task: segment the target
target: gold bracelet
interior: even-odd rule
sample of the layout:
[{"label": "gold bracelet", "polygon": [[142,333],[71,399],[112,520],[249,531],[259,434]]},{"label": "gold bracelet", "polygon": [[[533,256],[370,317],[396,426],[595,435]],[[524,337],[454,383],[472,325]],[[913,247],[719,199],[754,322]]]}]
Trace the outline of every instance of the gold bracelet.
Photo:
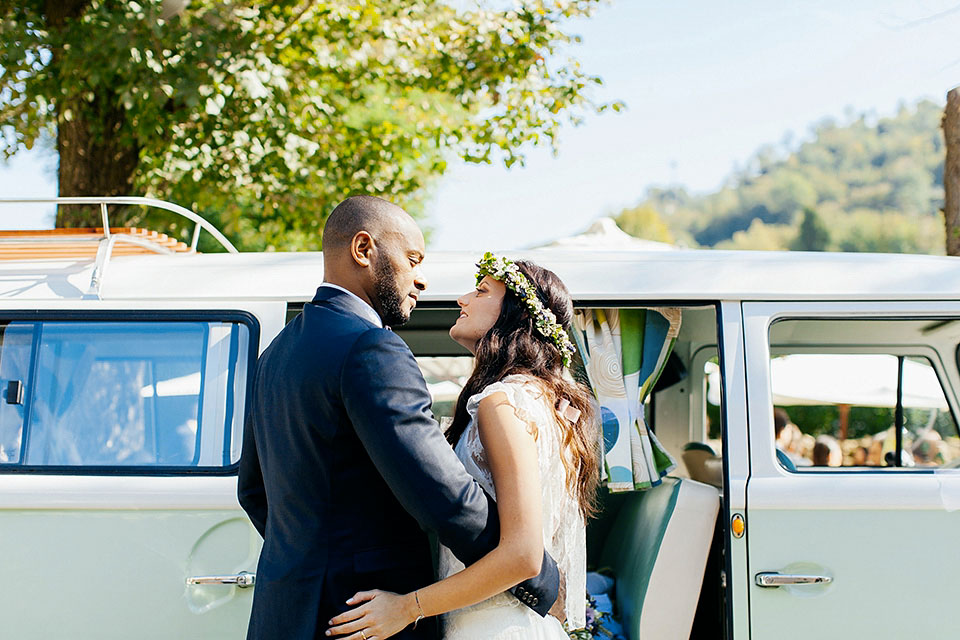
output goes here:
[{"label": "gold bracelet", "polygon": [[422,607],[420,603],[418,595],[418,591],[415,590],[414,594],[416,603],[419,611],[419,614],[416,619],[413,623],[412,629],[415,629],[419,621],[425,617],[423,613]]}]

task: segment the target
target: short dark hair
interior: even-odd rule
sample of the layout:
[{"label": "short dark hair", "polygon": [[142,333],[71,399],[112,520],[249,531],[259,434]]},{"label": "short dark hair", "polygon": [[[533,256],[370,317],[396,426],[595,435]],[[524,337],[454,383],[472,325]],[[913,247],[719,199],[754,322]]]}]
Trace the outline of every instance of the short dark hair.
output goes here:
[{"label": "short dark hair", "polygon": [[786,426],[790,421],[789,416],[785,409],[778,407],[774,407],[774,415],[775,437],[778,437]]},{"label": "short dark hair", "polygon": [[835,452],[842,454],[842,450],[838,442],[834,437],[827,435],[821,435],[816,439],[812,452],[813,466],[828,466],[830,455]]},{"label": "short dark hair", "polygon": [[365,195],[358,195],[349,197],[338,204],[328,218],[323,228],[322,247],[324,251],[340,249],[348,245],[357,233],[361,231],[366,231],[374,235],[382,228],[384,221],[402,212],[401,208],[381,198]]}]

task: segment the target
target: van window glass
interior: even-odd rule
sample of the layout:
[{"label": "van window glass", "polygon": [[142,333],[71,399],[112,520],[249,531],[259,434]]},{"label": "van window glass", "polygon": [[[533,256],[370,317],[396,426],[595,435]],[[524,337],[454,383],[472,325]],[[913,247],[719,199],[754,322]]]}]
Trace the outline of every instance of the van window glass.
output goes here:
[{"label": "van window glass", "polygon": [[33,342],[34,324],[21,324],[0,325],[0,464],[20,462],[25,407],[26,391],[29,386],[31,370],[31,353]]},{"label": "van window glass", "polygon": [[[14,332],[22,342],[31,342],[30,355],[24,357],[25,347],[14,350],[14,365],[31,373],[23,404],[16,407],[22,432],[18,453],[4,461],[34,467],[222,467],[232,465],[239,457],[242,405],[246,381],[249,330],[242,323],[201,321],[127,322],[53,321],[36,323],[11,323],[6,326],[5,337]],[[0,414],[0,439],[14,443],[6,424],[8,412]],[[5,338],[3,358],[7,359],[7,342]],[[6,369],[0,376],[7,380]]]},{"label": "van window glass", "polygon": [[421,356],[417,357],[418,364],[423,374],[433,401],[432,406],[432,412],[445,430],[448,422],[453,417],[459,395],[462,389],[473,370],[473,357],[468,355],[458,355],[456,356]]},{"label": "van window glass", "polygon": [[[773,434],[779,462],[788,469],[801,471],[834,467],[896,469],[951,467],[960,465],[960,434],[945,391],[946,387],[932,360],[937,357],[938,337],[924,332],[922,322],[877,320],[833,321],[798,320],[774,324],[772,331],[770,374],[774,419]],[[880,342],[898,346],[885,348]]]}]

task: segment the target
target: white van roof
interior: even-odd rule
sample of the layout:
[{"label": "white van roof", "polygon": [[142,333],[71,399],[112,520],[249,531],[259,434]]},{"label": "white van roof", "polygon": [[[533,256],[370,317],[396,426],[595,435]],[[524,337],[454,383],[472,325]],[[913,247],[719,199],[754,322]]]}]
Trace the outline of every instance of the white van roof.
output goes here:
[{"label": "white van roof", "polygon": [[[960,299],[960,258],[918,255],[690,250],[667,252],[602,252],[543,249],[503,253],[510,258],[525,257],[555,271],[564,281],[577,301],[647,300],[690,301],[709,300]],[[322,254],[317,252],[283,253],[261,253],[116,256],[111,259],[100,291],[103,300],[193,299],[204,300],[310,300],[322,278]],[[94,264],[92,259],[16,260],[0,260],[0,300],[78,300],[88,290]],[[423,266],[430,284],[421,301],[452,301],[473,286],[477,252],[449,252],[429,251]]]}]

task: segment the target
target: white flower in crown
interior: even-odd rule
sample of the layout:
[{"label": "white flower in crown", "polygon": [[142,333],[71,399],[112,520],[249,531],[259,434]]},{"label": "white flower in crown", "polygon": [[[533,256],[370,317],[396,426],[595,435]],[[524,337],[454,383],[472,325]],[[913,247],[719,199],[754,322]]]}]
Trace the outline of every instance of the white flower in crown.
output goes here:
[{"label": "white flower in crown", "polygon": [[558,322],[554,313],[543,305],[536,293],[535,287],[513,262],[503,257],[497,257],[488,251],[478,263],[477,285],[486,275],[501,282],[521,299],[533,318],[537,331],[555,344],[562,356],[564,366],[569,368],[575,349],[566,332]]}]

